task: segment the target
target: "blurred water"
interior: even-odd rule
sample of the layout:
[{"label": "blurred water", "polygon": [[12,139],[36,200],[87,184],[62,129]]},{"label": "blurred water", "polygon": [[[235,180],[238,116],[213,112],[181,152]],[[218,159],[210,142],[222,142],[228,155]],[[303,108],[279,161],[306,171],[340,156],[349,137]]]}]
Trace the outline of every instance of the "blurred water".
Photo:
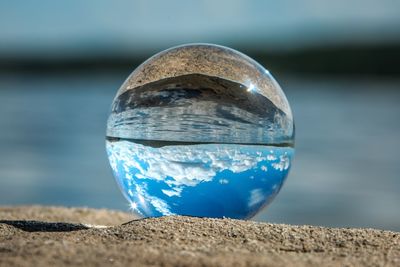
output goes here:
[{"label": "blurred water", "polygon": [[[400,128],[399,117],[400,81],[352,79],[348,80],[326,79],[301,79],[277,77],[292,106],[296,122],[296,154],[292,170],[281,192],[268,209],[257,216],[255,220],[295,224],[306,224],[347,227],[369,227],[400,230],[400,188],[398,152],[400,148]],[[101,207],[128,210],[128,204],[119,191],[107,161],[104,138],[109,107],[117,89],[128,73],[114,75],[90,74],[81,74],[66,76],[0,75],[0,205],[19,204],[38,204]]]},{"label": "blurred water", "polygon": [[344,0],[328,1],[310,0],[292,1],[288,0],[274,1],[269,0],[203,1],[137,1],[121,0],[116,4],[103,0],[81,1],[77,0],[61,1],[41,0],[39,1],[0,1],[0,30],[1,34],[0,51],[7,58],[11,55],[17,57],[28,57],[35,56],[39,59],[58,57],[72,58],[77,55],[82,56],[126,55],[146,51],[152,53],[179,44],[190,42],[205,42],[242,45],[261,48],[272,47],[277,49],[292,48],[310,45],[314,47],[319,44],[339,44],[348,42],[365,43],[378,43],[393,40],[399,40],[400,32],[400,17],[398,13],[400,2],[391,0]]}]

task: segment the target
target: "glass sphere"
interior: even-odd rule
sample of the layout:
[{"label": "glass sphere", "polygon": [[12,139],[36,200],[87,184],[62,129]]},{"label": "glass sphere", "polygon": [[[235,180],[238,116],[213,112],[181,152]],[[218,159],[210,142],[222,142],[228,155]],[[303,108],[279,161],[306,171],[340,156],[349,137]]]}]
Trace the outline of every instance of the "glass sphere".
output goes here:
[{"label": "glass sphere", "polygon": [[289,172],[294,151],[294,125],[291,110],[283,91],[268,71],[248,56],[227,47],[209,44],[189,44],[171,48],[159,53],[144,62],[131,74],[116,94],[108,120],[106,146],[109,160],[119,187],[134,211],[144,217],[170,215],[183,215],[209,217],[227,217],[241,219],[250,218],[272,201],[281,188]]}]

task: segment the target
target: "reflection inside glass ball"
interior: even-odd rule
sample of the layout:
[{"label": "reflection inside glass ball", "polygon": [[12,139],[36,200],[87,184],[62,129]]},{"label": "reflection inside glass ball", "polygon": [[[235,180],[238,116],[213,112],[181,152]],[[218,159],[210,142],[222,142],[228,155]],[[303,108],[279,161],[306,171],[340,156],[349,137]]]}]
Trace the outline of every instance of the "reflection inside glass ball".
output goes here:
[{"label": "reflection inside glass ball", "polygon": [[265,69],[249,57],[229,48],[205,44],[191,44],[170,49],[155,55],[136,69],[119,90],[114,100],[108,121],[106,145],[110,163],[119,186],[125,197],[129,200],[131,208],[142,216],[183,215],[213,217],[250,218],[272,201],[281,188],[290,168],[293,155],[294,131],[293,117],[285,96],[277,83]]}]

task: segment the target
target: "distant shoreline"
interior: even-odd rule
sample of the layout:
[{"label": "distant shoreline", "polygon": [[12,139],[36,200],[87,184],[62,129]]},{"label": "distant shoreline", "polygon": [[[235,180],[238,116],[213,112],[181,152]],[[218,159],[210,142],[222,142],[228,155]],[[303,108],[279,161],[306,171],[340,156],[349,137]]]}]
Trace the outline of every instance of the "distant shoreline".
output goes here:
[{"label": "distant shoreline", "polygon": [[[366,74],[386,76],[400,75],[400,43],[394,43],[392,44],[340,45],[334,46],[320,46],[289,50],[274,50],[246,47],[236,47],[234,48],[247,54],[255,59],[263,65],[274,72],[286,72],[300,74],[335,74],[339,75],[346,74]],[[132,54],[122,53],[118,51],[112,50],[101,54],[86,53],[80,52],[75,54],[59,52],[53,55],[27,54],[0,54],[0,70],[3,72],[62,72],[81,71],[85,70],[92,71],[100,70],[131,71],[154,53],[153,52],[137,54],[132,49]]]}]

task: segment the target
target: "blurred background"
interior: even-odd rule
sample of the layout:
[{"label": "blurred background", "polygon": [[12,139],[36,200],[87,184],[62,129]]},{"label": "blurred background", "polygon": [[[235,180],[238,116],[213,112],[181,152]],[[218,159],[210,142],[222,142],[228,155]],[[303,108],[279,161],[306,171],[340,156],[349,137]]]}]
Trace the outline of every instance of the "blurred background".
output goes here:
[{"label": "blurred background", "polygon": [[118,189],[107,160],[104,144],[105,127],[110,105],[117,90],[130,73],[143,61],[155,53],[178,44],[196,42],[208,42],[228,46],[249,55],[268,68],[282,86],[292,107],[296,121],[296,158],[286,184],[271,206],[258,215],[254,220],[293,224],[305,224],[342,227],[369,227],[400,231],[400,162],[398,156],[400,146],[400,0],[346,0],[328,1],[312,0],[290,1],[207,0],[197,1],[102,1],[53,1],[49,0],[31,1],[0,1],[0,205],[33,204],[102,207],[128,211],[128,204]]}]

